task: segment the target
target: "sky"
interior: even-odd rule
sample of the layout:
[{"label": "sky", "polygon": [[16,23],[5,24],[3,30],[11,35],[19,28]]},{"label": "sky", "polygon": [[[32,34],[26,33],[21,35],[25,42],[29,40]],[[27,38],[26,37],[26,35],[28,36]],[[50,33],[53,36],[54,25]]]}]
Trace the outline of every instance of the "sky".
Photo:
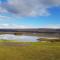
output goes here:
[{"label": "sky", "polygon": [[0,28],[60,28],[60,0],[0,0]]}]

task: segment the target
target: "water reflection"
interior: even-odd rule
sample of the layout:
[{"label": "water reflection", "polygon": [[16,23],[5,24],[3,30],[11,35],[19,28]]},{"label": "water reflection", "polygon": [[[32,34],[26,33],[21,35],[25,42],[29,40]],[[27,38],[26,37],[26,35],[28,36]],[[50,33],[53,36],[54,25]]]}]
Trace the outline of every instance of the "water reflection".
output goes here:
[{"label": "water reflection", "polygon": [[1,39],[6,40],[15,40],[21,42],[37,42],[38,40],[37,41],[38,37],[36,36],[31,36],[23,35],[19,35],[7,34],[3,34],[1,35],[0,36],[0,40],[3,40]]}]

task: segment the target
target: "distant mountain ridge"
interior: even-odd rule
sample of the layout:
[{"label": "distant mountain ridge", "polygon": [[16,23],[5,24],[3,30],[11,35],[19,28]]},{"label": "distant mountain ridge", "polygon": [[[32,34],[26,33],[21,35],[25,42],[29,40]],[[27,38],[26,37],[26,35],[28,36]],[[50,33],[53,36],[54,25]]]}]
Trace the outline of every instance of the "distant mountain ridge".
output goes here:
[{"label": "distant mountain ridge", "polygon": [[46,28],[32,28],[28,29],[0,29],[0,32],[55,32],[60,33],[60,29],[56,29]]}]

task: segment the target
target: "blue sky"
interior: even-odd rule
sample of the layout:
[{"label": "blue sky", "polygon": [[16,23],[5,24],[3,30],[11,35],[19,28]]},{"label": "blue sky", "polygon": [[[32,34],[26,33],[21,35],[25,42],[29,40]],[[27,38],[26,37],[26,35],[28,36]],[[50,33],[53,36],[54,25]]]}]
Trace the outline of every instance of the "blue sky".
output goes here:
[{"label": "blue sky", "polygon": [[[13,27],[16,27],[16,28],[25,28],[26,27],[26,28],[60,28],[60,6],[59,6],[60,4],[57,3],[58,6],[52,6],[51,8],[45,8],[44,7],[42,8],[42,7],[40,7],[41,8],[41,10],[38,10],[36,11],[34,10],[33,13],[32,12],[29,13],[29,12],[27,12],[23,10],[23,11],[17,10],[18,8],[16,8],[16,12],[18,11],[19,13],[15,13],[15,10],[11,8],[8,8],[10,6],[11,7],[11,5],[9,5],[6,7],[6,6],[2,6],[2,7],[0,6],[1,7],[0,9],[1,12],[0,12],[0,27],[6,28],[7,27],[8,28],[8,27],[12,27],[13,28]],[[10,4],[13,4],[9,1]],[[5,3],[7,2],[4,0]],[[51,7],[48,5],[48,7]],[[27,11],[30,11],[27,9]],[[20,12],[22,12],[21,14]],[[57,1],[60,2],[60,1]],[[22,5],[22,6],[25,7]],[[11,9],[9,10],[9,9]],[[48,9],[46,10],[46,9]],[[38,11],[40,11],[38,12]],[[55,1],[54,1],[55,2]],[[35,5],[34,5],[35,6]],[[39,6],[39,5],[38,5]],[[14,6],[15,7],[15,6]],[[45,6],[46,7],[46,6]],[[31,9],[32,9],[32,8]],[[37,9],[37,8],[36,8]],[[44,9],[44,10],[43,10]],[[14,12],[13,11],[14,11]],[[26,13],[25,12],[26,12]],[[31,14],[30,14],[31,13]]]}]

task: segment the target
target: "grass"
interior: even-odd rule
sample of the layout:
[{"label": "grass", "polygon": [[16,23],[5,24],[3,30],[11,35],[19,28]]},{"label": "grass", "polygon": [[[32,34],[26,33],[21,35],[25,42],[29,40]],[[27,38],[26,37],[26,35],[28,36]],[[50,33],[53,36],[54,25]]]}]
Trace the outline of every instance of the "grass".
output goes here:
[{"label": "grass", "polygon": [[[1,45],[0,48],[0,60],[60,60],[60,42],[55,42],[51,43],[47,42],[18,42],[15,44],[31,44],[31,46],[9,46]],[[0,41],[0,43],[1,43],[1,42]]]},{"label": "grass", "polygon": [[16,40],[6,40],[2,39],[1,41],[0,39],[0,42],[16,42]]},{"label": "grass", "polygon": [[38,41],[42,41],[49,42],[60,42],[60,38],[39,38]]}]

